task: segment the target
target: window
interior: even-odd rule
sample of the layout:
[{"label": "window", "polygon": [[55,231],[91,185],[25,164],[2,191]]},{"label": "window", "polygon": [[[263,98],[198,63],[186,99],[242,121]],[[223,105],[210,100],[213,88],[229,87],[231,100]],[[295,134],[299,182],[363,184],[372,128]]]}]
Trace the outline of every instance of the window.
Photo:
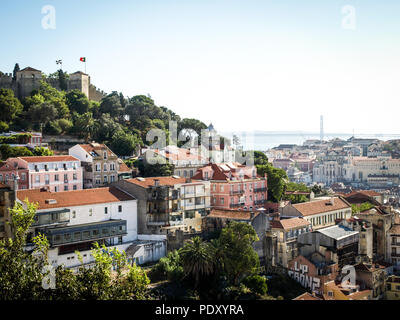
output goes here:
[{"label": "window", "polygon": [[106,162],[103,166],[103,171],[107,171],[107,165]]},{"label": "window", "polygon": [[213,191],[216,191],[216,184],[213,184]]},{"label": "window", "polygon": [[107,214],[108,214],[108,208],[106,206],[104,209],[104,213]]},{"label": "window", "polygon": [[25,181],[26,177],[26,175],[27,174],[23,173],[21,175],[21,180],[24,181]]},{"label": "window", "polygon": [[48,174],[46,174],[45,177],[45,184],[49,184],[50,183],[50,179]]},{"label": "window", "polygon": [[107,159],[107,153],[105,150],[103,153],[103,158],[106,159]]},{"label": "window", "polygon": [[59,176],[57,173],[54,177],[54,181],[59,181]]},{"label": "window", "polygon": [[115,177],[116,176],[112,175],[110,177],[110,182],[114,182],[115,181]]},{"label": "window", "polygon": [[220,201],[221,205],[224,205],[224,198],[220,198]]},{"label": "window", "polygon": [[68,185],[65,185],[64,187],[64,191],[68,191]]},{"label": "window", "polygon": [[36,183],[40,183],[40,176],[38,175],[35,176],[35,181]]},{"label": "window", "polygon": [[58,192],[59,190],[58,186],[55,186],[54,189],[55,192]]},{"label": "window", "polygon": [[205,172],[204,175],[205,175],[205,179],[208,180],[209,178],[209,172]]},{"label": "window", "polygon": [[76,218],[76,211],[72,211],[72,218]]},{"label": "window", "polygon": [[110,163],[110,171],[114,171],[115,169],[115,164],[114,163]]},{"label": "window", "polygon": [[73,190],[77,190],[77,185],[73,185]]},{"label": "window", "polygon": [[73,236],[74,240],[76,241],[80,241],[82,237],[81,236],[81,232],[75,232]]},{"label": "window", "polygon": [[220,191],[223,192],[224,190],[224,186],[222,183],[220,186]]},{"label": "window", "polygon": [[64,183],[68,183],[68,174],[64,174]]},{"label": "window", "polygon": [[4,175],[0,174],[0,182],[3,182],[3,176]]},{"label": "window", "polygon": [[122,212],[122,205],[119,205],[118,208],[118,212]]},{"label": "window", "polygon": [[92,216],[93,212],[93,209],[89,209],[89,216]]},{"label": "window", "polygon": [[104,178],[103,182],[104,180],[104,183],[106,183],[108,182],[108,178],[105,174]]},{"label": "window", "polygon": [[73,180],[77,180],[77,174],[75,173],[73,173]]}]

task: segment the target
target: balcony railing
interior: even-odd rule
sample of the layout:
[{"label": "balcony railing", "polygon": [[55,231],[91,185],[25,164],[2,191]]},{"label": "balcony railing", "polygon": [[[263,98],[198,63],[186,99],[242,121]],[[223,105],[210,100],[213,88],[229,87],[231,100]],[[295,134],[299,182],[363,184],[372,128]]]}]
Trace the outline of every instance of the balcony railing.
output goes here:
[{"label": "balcony railing", "polygon": [[265,187],[261,188],[254,188],[254,192],[266,192],[267,190],[267,188]]},{"label": "balcony railing", "polygon": [[51,246],[54,247],[69,244],[93,241],[121,236],[127,234],[126,227],[126,220],[109,220],[100,222],[83,224],[74,226],[52,228],[39,230],[39,232],[45,234],[49,241]]},{"label": "balcony railing", "polygon": [[254,202],[255,205],[260,205],[265,204],[267,200],[257,200],[255,201]]},{"label": "balcony railing", "polygon": [[231,190],[230,193],[230,195],[235,195],[244,194],[244,190]]}]

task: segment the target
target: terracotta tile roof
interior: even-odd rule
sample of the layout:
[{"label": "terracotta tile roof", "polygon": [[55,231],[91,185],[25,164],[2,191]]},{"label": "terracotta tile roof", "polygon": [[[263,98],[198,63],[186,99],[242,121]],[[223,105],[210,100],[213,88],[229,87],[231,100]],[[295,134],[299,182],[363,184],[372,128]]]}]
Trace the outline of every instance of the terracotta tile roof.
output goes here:
[{"label": "terracotta tile roof", "polygon": [[118,160],[119,165],[119,169],[118,172],[130,172],[133,170],[131,169],[121,160],[122,161]]},{"label": "terracotta tile roof", "polygon": [[346,195],[346,196],[350,196],[360,194],[366,195],[372,197],[381,196],[381,194],[375,191],[371,190],[357,190],[359,191],[354,191]]},{"label": "terracotta tile roof", "polygon": [[301,295],[293,299],[294,300],[324,300],[322,299],[307,292],[306,292]]},{"label": "terracotta tile roof", "polygon": [[[98,188],[59,192],[51,192],[38,189],[21,190],[17,191],[17,197],[20,201],[24,201],[26,198],[31,202],[36,202],[40,205],[38,209],[46,209],[64,207],[78,206],[103,203],[116,202],[134,200],[135,198],[114,187],[105,187],[103,188]],[[46,203],[47,199],[52,199],[57,200],[55,204]]]},{"label": "terracotta tile roof", "polygon": [[[258,211],[252,212],[248,211],[234,210],[214,209],[211,209],[211,211],[209,215],[207,215],[207,218],[220,218],[236,220],[251,220],[257,216],[258,216],[259,212]],[[253,213],[253,218],[252,216]]]},{"label": "terracotta tile roof", "polygon": [[350,294],[347,296],[351,299],[349,300],[362,300],[372,294],[372,291],[370,290],[362,290]]},{"label": "terracotta tile roof", "polygon": [[67,161],[79,161],[78,159],[72,156],[68,155],[59,155],[57,156],[38,156],[22,157],[18,157],[21,159],[29,163],[40,162],[48,162]]},{"label": "terracotta tile roof", "polygon": [[[123,180],[137,185],[138,185],[144,188],[150,187],[155,185],[155,180],[159,180],[159,186],[172,186],[176,184],[181,184],[186,183],[186,178],[170,176],[159,176],[161,177],[157,177],[135,178]],[[197,180],[192,180],[192,182],[197,182]]]},{"label": "terracotta tile roof", "polygon": [[336,210],[351,208],[351,205],[341,197],[333,197],[333,204],[330,204],[330,200],[318,200],[302,203],[294,204],[293,207],[297,209],[303,216],[313,215]]},{"label": "terracotta tile roof", "polygon": [[95,152],[98,156],[102,156],[104,151],[107,151],[107,156],[117,156],[104,144],[95,143],[92,143],[88,144],[80,144],[81,148],[82,148],[88,153]]},{"label": "terracotta tile roof", "polygon": [[297,218],[282,219],[280,220],[275,220],[271,221],[271,228],[282,229],[287,230],[299,227],[304,227],[310,225],[311,223],[304,219],[295,217]]},{"label": "terracotta tile roof", "polygon": [[359,215],[363,215],[374,214],[384,215],[388,214],[386,213],[378,206],[374,206],[374,207],[360,212],[356,214]]}]

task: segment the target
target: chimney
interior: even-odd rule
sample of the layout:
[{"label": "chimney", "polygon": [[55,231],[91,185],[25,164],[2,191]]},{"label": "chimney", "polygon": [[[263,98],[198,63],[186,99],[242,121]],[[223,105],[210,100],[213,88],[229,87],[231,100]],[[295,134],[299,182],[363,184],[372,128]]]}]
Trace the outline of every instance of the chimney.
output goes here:
[{"label": "chimney", "polygon": [[18,180],[20,179],[18,174],[17,172],[15,176],[14,176],[12,189],[13,189],[14,192],[18,191]]}]

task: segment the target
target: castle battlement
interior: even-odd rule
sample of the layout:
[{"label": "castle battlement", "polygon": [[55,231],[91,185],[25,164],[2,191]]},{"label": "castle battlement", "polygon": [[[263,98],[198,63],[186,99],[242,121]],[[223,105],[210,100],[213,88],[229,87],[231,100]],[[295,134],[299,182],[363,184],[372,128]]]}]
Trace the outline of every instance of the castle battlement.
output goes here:
[{"label": "castle battlement", "polygon": [[[53,87],[59,90],[61,90],[58,80],[53,78],[44,78],[42,75],[42,71],[30,67],[26,67],[16,73],[16,80],[13,79],[12,73],[5,73],[0,76],[0,88],[12,89],[15,95],[20,99],[30,95],[32,91],[40,87],[40,81],[44,80]],[[71,77],[67,81],[67,91],[75,89],[79,90],[85,94],[90,100],[99,101],[107,94],[90,84],[90,77],[88,74],[78,71],[68,75]]]}]

